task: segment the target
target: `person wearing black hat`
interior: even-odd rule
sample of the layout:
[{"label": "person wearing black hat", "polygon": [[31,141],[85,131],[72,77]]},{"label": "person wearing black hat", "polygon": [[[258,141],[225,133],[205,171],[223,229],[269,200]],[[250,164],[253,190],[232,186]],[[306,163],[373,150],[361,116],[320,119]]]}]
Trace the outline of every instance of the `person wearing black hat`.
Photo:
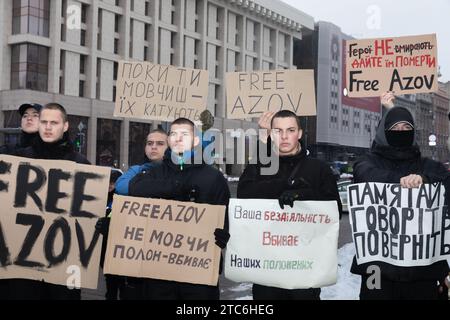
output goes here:
[{"label": "person wearing black hat", "polygon": [[[371,182],[400,184],[402,188],[418,188],[421,184],[442,182],[447,190],[450,186],[450,174],[441,163],[421,156],[420,150],[415,138],[415,124],[412,114],[405,108],[386,105],[389,109],[380,122],[370,152],[355,162],[353,175],[355,183]],[[445,296],[447,288],[444,284],[444,280],[449,271],[449,267],[446,261],[440,261],[424,266],[402,267],[379,261],[374,261],[357,265],[355,257],[351,269],[352,273],[361,275],[361,281],[360,300],[402,300],[406,299],[437,300]],[[373,271],[371,272],[373,266],[377,266],[380,271],[379,288],[373,288]]]},{"label": "person wearing black hat", "polygon": [[[84,164],[91,164],[85,157],[74,150],[74,147],[68,136],[68,131],[69,127],[68,118],[65,108],[61,105],[56,103],[50,103],[41,108],[39,116],[39,133],[37,138],[32,141],[31,145],[25,148],[18,149],[15,153],[15,155],[27,158],[54,160],[66,160]],[[53,284],[42,281],[38,281],[26,279],[8,279],[8,287],[5,291],[6,299],[13,300],[81,300],[81,289],[70,289],[66,286]]]},{"label": "person wearing black hat", "polygon": [[22,131],[20,135],[19,142],[16,144],[10,144],[4,145],[0,147],[0,154],[7,154],[14,155],[18,149],[23,148],[30,146],[33,140],[37,138],[38,134],[39,117],[39,113],[42,107],[40,104],[25,103],[19,107],[18,112],[21,117],[21,127]]}]

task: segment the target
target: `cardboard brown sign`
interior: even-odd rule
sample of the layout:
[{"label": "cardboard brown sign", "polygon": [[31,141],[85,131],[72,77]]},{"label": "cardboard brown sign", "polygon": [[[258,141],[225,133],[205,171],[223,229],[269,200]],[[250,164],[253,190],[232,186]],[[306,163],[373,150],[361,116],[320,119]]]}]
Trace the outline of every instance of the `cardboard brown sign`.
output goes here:
[{"label": "cardboard brown sign", "polygon": [[97,218],[105,215],[110,172],[110,168],[77,164],[68,161],[52,160],[39,160],[0,155],[0,201],[3,209],[0,215],[0,279],[20,278],[44,281],[55,284],[97,289],[101,245],[100,236],[95,230]]},{"label": "cardboard brown sign", "polygon": [[314,70],[271,70],[269,71],[248,72],[226,73],[226,80],[227,102],[227,119],[240,119],[257,118],[267,111],[276,112],[282,110],[289,110],[298,115],[316,115],[316,107],[314,83]]},{"label": "cardboard brown sign", "polygon": [[199,121],[200,113],[207,108],[208,82],[208,72],[205,70],[200,70],[163,65],[159,65],[146,62],[140,62],[120,61],[118,69],[116,97],[114,116],[119,117],[126,117],[155,120],[171,121],[177,118],[182,117],[188,118],[194,121]]},{"label": "cardboard brown sign", "polygon": [[353,40],[346,41],[346,75],[347,93],[349,97],[380,97],[385,91],[393,91],[396,95],[433,92],[438,91],[438,76],[437,43],[435,34],[427,35],[392,38]]},{"label": "cardboard brown sign", "polygon": [[212,205],[156,199],[129,197],[115,195],[113,205],[104,270],[105,274],[113,274],[144,278],[149,278],[208,285],[217,285],[220,259],[220,248],[215,245],[214,234],[215,228],[223,228],[225,210],[225,206]]}]

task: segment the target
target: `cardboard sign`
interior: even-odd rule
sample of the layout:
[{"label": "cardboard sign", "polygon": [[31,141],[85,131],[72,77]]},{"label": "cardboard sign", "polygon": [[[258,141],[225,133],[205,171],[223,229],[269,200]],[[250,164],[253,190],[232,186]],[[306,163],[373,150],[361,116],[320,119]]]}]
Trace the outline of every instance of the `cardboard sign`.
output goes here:
[{"label": "cardboard sign", "polygon": [[237,119],[258,118],[265,112],[269,111],[276,112],[282,110],[289,110],[298,115],[316,115],[316,107],[314,83],[314,70],[274,70],[269,71],[226,73],[227,119]]},{"label": "cardboard sign", "polygon": [[411,189],[403,188],[398,184],[365,183],[350,185],[348,189],[349,211],[354,243],[356,248],[356,258],[358,264],[376,261],[380,261],[402,267],[430,265],[437,261],[444,260],[450,258],[450,216],[446,206],[444,206],[444,197],[445,189],[440,185],[423,184],[418,188]]},{"label": "cardboard sign", "polygon": [[0,279],[18,278],[40,280],[55,284],[97,289],[101,243],[99,234],[95,230],[96,218],[104,216],[106,208],[110,169],[105,167],[99,167],[58,160],[39,160],[0,155],[0,202],[3,208],[0,217]]},{"label": "cardboard sign", "polygon": [[337,252],[339,225],[339,213],[336,201],[296,201],[293,208],[287,207],[281,211],[277,200],[249,199],[231,199],[229,205],[230,239],[227,245],[225,264],[225,276],[232,281],[241,282],[250,282],[263,285],[288,289],[317,288],[334,284],[337,280]]},{"label": "cardboard sign", "polygon": [[223,228],[225,211],[225,206],[212,205],[164,200],[119,196],[114,198],[104,270],[105,274],[113,274],[144,278],[150,278],[209,285],[217,285],[221,249],[215,244],[214,233],[215,228]]},{"label": "cardboard sign", "polygon": [[115,108],[113,116],[120,117],[126,117],[155,120],[171,121],[177,118],[182,117],[188,118],[194,121],[199,120],[200,113],[207,108],[208,82],[208,72],[205,70],[200,70],[163,65],[159,65],[146,62],[137,62],[119,61]]},{"label": "cardboard sign", "polygon": [[436,34],[394,38],[354,40],[346,40],[346,78],[348,97],[380,97],[385,91],[394,91],[396,95],[433,92],[438,91],[438,67]]}]

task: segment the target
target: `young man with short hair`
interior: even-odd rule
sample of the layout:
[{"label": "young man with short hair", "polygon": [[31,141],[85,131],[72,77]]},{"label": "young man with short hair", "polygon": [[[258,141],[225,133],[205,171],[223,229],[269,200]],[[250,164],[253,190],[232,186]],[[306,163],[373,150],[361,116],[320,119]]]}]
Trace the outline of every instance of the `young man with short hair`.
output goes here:
[{"label": "young man with short hair", "polygon": [[[49,103],[40,110],[39,121],[39,136],[32,143],[29,147],[17,150],[15,155],[23,157],[36,159],[65,160],[72,161],[83,164],[90,164],[88,160],[82,155],[75,151],[73,145],[68,136],[68,131],[69,125],[66,111],[62,105],[55,103]],[[40,300],[44,299],[55,300],[81,300],[81,290],[77,289],[70,289],[66,286],[62,285],[57,285],[40,281],[24,279],[9,279],[8,299],[15,300]]]},{"label": "young man with short hair", "polygon": [[[326,163],[308,156],[306,150],[300,142],[303,134],[299,119],[292,111],[283,110],[276,113],[267,113],[262,116],[259,122],[260,126],[264,129],[270,130],[270,137],[267,144],[273,143],[279,158],[279,171],[273,175],[261,175],[262,164],[248,165],[241,176],[238,184],[237,197],[245,199],[278,199],[281,209],[286,205],[293,206],[294,201],[320,200],[336,200],[341,213],[342,207],[336,182],[330,168]],[[320,300],[320,289],[316,288],[291,290],[254,284],[252,290],[254,300],[280,299],[287,300],[303,299],[308,300]]]}]

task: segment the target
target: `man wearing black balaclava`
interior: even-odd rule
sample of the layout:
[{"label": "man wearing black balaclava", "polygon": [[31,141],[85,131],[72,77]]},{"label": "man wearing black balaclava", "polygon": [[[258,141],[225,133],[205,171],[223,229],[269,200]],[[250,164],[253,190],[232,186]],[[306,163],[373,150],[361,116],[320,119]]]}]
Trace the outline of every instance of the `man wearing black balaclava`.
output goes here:
[{"label": "man wearing black balaclava", "polygon": [[[450,181],[449,173],[442,164],[428,158],[421,157],[421,152],[415,140],[415,124],[412,115],[405,107],[392,107],[381,119],[374,142],[369,153],[356,161],[354,165],[354,175],[355,183],[371,182],[400,184],[402,188],[416,188],[425,183],[433,183],[442,182],[446,188]],[[401,267],[383,262],[375,261],[357,265],[355,258],[351,268],[352,273],[362,275],[360,299],[365,300],[381,299],[386,300],[414,299],[435,300],[446,296],[447,290],[444,280],[449,271],[449,267],[446,261],[439,261],[427,266]],[[374,274],[370,266],[378,266],[380,270],[380,288],[369,288],[371,283],[370,278]]]}]

